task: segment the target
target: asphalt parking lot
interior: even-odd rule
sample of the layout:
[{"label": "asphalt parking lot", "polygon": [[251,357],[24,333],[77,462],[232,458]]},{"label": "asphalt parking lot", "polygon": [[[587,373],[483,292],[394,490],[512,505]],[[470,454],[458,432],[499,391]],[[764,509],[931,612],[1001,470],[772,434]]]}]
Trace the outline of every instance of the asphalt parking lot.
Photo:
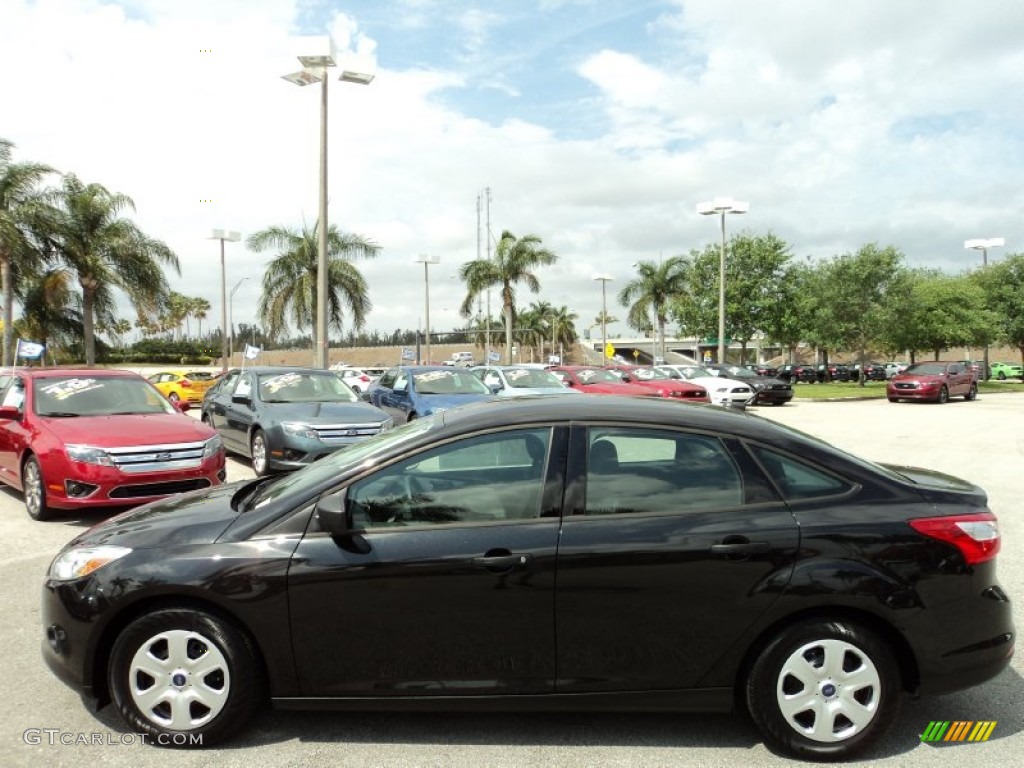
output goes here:
[{"label": "asphalt parking lot", "polygon": [[[219,748],[193,752],[171,751],[141,744],[110,709],[93,714],[47,670],[40,656],[39,589],[50,559],[65,542],[94,521],[69,519],[37,524],[27,517],[20,495],[0,489],[0,586],[7,606],[0,636],[7,657],[0,724],[0,766],[165,766],[339,765],[578,766],[781,766],[793,763],[768,752],[747,720],[738,716],[546,714],[371,714],[264,712],[244,737]],[[943,405],[890,403],[880,400],[833,403],[798,401],[783,407],[750,409],[754,413],[798,428],[864,457],[883,462],[912,464],[945,471],[974,481],[989,491],[991,509],[999,516],[1004,540],[999,560],[1001,585],[1016,602],[1019,628],[1024,596],[1024,529],[1020,500],[1024,486],[1024,394],[1009,393]],[[1024,746],[1024,652],[1018,652],[1010,669],[991,682],[966,692],[907,702],[886,740],[861,765],[910,766],[956,765],[960,768],[1019,764]],[[989,742],[936,745],[921,744],[920,735],[931,720],[998,721]],[[253,477],[247,463],[230,459],[229,480]],[[338,652],[344,652],[344,638],[338,638]]]}]

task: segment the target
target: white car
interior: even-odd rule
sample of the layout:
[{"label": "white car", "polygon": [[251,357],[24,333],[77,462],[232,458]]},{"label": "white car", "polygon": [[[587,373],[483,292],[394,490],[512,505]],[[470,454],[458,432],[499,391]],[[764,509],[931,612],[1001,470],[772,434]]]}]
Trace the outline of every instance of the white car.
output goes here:
[{"label": "white car", "polygon": [[679,378],[701,386],[705,388],[712,403],[721,406],[743,409],[749,404],[753,403],[756,397],[756,392],[750,385],[738,380],[717,376],[706,369],[695,365],[685,365],[669,364],[658,367],[675,378]]},{"label": "white car", "polygon": [[383,372],[383,369],[367,369],[335,364],[330,367],[330,370],[340,377],[356,394],[361,394],[369,389],[369,387],[379,379]]},{"label": "white car", "polygon": [[884,364],[887,379],[890,379],[894,376],[904,371],[908,367],[908,363],[904,362],[896,362],[888,362]]},{"label": "white car", "polygon": [[578,390],[569,388],[556,376],[549,371],[527,365],[511,366],[480,366],[472,368],[471,372],[485,384],[492,392],[500,397],[513,397],[527,395],[550,394],[570,394],[574,395],[583,394]]}]

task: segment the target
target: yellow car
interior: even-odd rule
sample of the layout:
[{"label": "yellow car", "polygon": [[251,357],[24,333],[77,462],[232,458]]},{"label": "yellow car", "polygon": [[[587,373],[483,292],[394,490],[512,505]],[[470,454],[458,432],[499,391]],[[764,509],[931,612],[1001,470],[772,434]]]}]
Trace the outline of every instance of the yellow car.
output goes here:
[{"label": "yellow car", "polygon": [[216,375],[210,372],[202,371],[190,371],[183,369],[177,369],[154,373],[147,379],[170,400],[176,403],[180,401],[191,403],[201,403],[207,390],[216,383]]}]

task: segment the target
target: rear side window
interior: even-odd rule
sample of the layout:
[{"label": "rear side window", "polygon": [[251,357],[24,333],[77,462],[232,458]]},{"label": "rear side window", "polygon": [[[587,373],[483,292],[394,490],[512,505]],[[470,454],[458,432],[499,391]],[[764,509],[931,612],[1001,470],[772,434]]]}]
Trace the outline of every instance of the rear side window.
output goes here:
[{"label": "rear side window", "polygon": [[753,444],[751,450],[786,501],[798,501],[840,495],[849,492],[854,486],[850,482],[799,461],[793,458]]}]

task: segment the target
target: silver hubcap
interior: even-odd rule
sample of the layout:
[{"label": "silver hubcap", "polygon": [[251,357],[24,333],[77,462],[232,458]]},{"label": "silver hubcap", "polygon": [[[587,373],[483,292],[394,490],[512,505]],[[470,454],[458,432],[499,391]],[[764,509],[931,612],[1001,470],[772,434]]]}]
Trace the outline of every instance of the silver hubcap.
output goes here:
[{"label": "silver hubcap", "polygon": [[258,473],[264,472],[266,468],[266,446],[263,438],[260,434],[253,438],[252,447],[252,460],[254,471]]},{"label": "silver hubcap", "polygon": [[832,743],[846,740],[863,731],[877,714],[882,694],[878,671],[868,656],[855,646],[840,640],[819,640],[804,645],[787,658],[779,674],[777,685],[777,702],[784,720],[798,733],[816,742]]},{"label": "silver hubcap", "polygon": [[34,516],[38,514],[42,506],[42,495],[43,491],[41,474],[37,465],[33,462],[29,462],[25,467],[24,478],[23,483],[24,487],[25,503],[30,513]]},{"label": "silver hubcap", "polygon": [[202,726],[214,719],[226,704],[230,687],[230,680],[227,662],[217,647],[203,636],[191,631],[173,630],[158,634],[143,643],[132,659],[129,671],[129,689],[133,702],[147,719],[160,726],[178,731],[185,731]]}]

